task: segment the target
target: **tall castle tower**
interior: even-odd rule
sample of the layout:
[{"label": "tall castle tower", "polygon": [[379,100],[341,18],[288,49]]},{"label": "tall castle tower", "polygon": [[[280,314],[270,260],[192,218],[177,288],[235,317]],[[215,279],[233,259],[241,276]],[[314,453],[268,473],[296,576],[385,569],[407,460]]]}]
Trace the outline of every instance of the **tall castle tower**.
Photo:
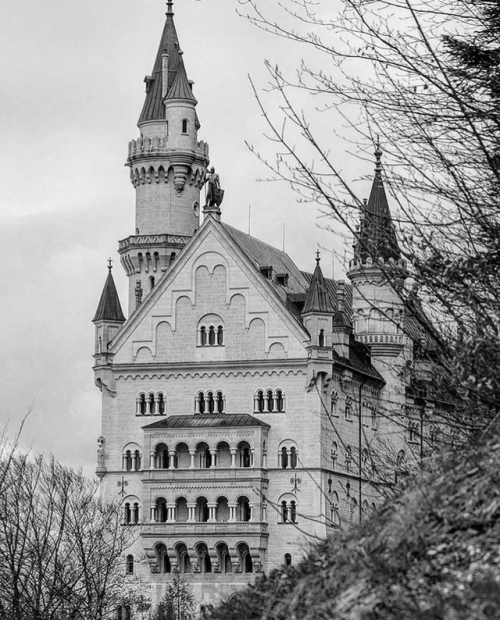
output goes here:
[{"label": "tall castle tower", "polygon": [[398,384],[397,375],[412,356],[413,340],[404,332],[405,306],[402,290],[408,274],[406,261],[402,258],[382,178],[381,157],[382,153],[378,144],[375,151],[376,164],[374,178],[369,200],[364,202],[358,234],[354,248],[354,257],[350,262],[348,276],[352,283],[352,308],[355,337],[369,348],[373,365],[384,378],[389,386]]},{"label": "tall castle tower", "polygon": [[119,249],[122,264],[129,278],[129,314],[141,303],[143,296],[153,288],[159,275],[163,273],[199,227],[200,207],[200,193],[209,160],[208,145],[198,139],[197,135],[200,124],[196,111],[197,101],[193,93],[193,83],[188,79],[174,22],[173,1],[168,1],[165,25],[151,76],[145,76],[146,98],[138,123],[141,137],[129,143],[127,165],[130,169],[130,179],[136,191],[136,224],[135,234],[120,242]]}]

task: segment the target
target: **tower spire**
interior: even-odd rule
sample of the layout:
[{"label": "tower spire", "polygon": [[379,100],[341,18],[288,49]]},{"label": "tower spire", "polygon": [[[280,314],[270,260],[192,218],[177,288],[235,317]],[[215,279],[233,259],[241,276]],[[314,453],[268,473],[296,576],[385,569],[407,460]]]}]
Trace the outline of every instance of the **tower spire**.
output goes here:
[{"label": "tower spire", "polygon": [[174,15],[173,10],[173,0],[167,0],[166,5],[167,3],[167,11],[166,15]]}]

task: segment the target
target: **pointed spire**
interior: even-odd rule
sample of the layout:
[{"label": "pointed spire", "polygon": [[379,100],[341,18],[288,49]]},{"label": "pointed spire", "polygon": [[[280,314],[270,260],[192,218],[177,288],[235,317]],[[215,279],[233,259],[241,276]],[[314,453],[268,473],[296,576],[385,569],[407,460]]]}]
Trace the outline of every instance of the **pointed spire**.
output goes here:
[{"label": "pointed spire", "polygon": [[112,274],[112,263],[111,259],[108,259],[108,274],[101,296],[93,321],[94,322],[101,320],[123,322],[126,320],[123,314],[117,291]]},{"label": "pointed spire", "polygon": [[[178,37],[174,23],[173,2],[169,1],[167,4],[166,20],[155,61],[153,69],[152,76],[147,76],[145,79],[147,85],[145,102],[139,120],[139,124],[149,121],[156,120],[163,120],[165,117],[165,110],[163,102],[164,95],[171,90],[178,72],[180,66],[185,76],[186,74]],[[168,56],[168,74],[167,83],[164,88],[163,81],[164,55]],[[191,88],[186,76],[186,80],[190,94],[190,99],[194,99]]]},{"label": "pointed spire", "polygon": [[317,250],[316,266],[307,295],[302,312],[304,314],[312,312],[323,313],[329,313],[333,314],[335,311],[320,265],[320,261],[319,250]]},{"label": "pointed spire", "polygon": [[364,260],[369,257],[374,259],[380,257],[385,260],[402,258],[398,243],[395,228],[390,211],[382,176],[382,168],[381,161],[382,153],[379,141],[377,137],[375,152],[375,174],[368,202],[364,201],[358,238],[355,247],[355,256]]},{"label": "pointed spire", "polygon": [[166,15],[174,15],[173,10],[173,0],[167,0],[166,5],[167,3],[167,11]]},{"label": "pointed spire", "polygon": [[197,104],[197,101],[192,92],[191,85],[188,80],[182,57],[183,52],[179,51],[178,53],[181,57],[178,67],[177,73],[166,98],[170,100],[173,99],[185,99],[193,101]]}]

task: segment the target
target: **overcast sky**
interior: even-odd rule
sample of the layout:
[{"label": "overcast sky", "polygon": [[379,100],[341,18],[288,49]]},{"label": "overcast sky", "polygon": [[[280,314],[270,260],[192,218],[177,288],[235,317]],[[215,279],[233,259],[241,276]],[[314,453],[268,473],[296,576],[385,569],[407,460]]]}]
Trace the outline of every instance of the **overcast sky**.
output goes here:
[{"label": "overcast sky", "polygon": [[[144,97],[143,76],[150,74],[164,22],[165,4],[160,0],[18,0],[2,3],[0,47],[0,175],[0,261],[2,367],[0,425],[9,424],[11,436],[31,404],[35,405],[22,436],[22,446],[53,454],[67,464],[92,473],[95,467],[96,440],[100,433],[100,394],[93,382],[92,362],[94,327],[91,322],[105,280],[108,256],[115,261],[114,276],[126,311],[126,278],[117,258],[117,241],[134,233],[134,192],[125,166],[128,141],[139,136],[136,125]],[[266,129],[247,78],[250,73],[260,89],[267,83],[263,62],[266,58],[291,70],[303,51],[263,33],[235,13],[236,0],[176,0],[174,7],[176,25],[189,77],[194,81],[201,124],[199,138],[210,142],[211,162],[218,170],[224,190],[223,220],[248,232],[248,208],[251,204],[251,234],[281,248],[286,224],[286,250],[301,268],[313,271],[316,247],[328,248],[339,241],[317,226],[324,221],[313,205],[298,204],[295,194],[284,185],[256,182],[268,173],[245,146],[245,140],[271,153],[263,135]],[[331,133],[332,149],[336,143],[334,129],[325,118],[324,135]],[[331,276],[331,258],[324,253],[324,271]],[[358,175],[370,173],[366,166]],[[342,275],[338,263],[335,275]]]}]

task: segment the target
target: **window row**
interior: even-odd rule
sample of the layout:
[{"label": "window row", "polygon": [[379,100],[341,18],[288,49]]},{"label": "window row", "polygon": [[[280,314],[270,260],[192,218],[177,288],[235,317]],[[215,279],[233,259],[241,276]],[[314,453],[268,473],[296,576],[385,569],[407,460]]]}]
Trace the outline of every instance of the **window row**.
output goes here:
[{"label": "window row", "polygon": [[169,573],[245,573],[262,572],[262,564],[259,556],[252,557],[248,544],[240,541],[234,548],[230,548],[227,543],[220,541],[211,549],[205,542],[198,542],[194,547],[189,549],[185,543],[179,541],[172,549],[168,549],[163,542],[155,545],[153,550],[154,556],[150,558],[151,572]]},{"label": "window row", "polygon": [[[165,442],[160,442],[150,451],[149,470],[204,469],[229,468],[245,468],[262,467],[267,470],[268,460],[266,446],[264,441],[260,464],[256,464],[256,449],[246,441],[239,442],[235,447],[231,447],[227,441],[219,441],[215,447],[211,447],[205,442],[200,442],[192,449],[184,441],[169,447]],[[277,467],[283,469],[295,469],[299,464],[299,448],[288,439],[284,444],[280,444],[277,454]],[[122,454],[122,471],[142,471],[142,455],[140,450],[127,447]],[[332,446],[332,468],[336,469],[337,457],[337,446],[335,442]],[[352,460],[351,450],[348,446],[346,460]]]},{"label": "window row", "polygon": [[198,346],[206,347],[207,346],[224,346],[224,329],[223,325],[201,325],[198,332]]},{"label": "window row", "polygon": [[[375,407],[369,403],[363,401],[361,414],[363,427],[371,427],[373,431],[377,429],[377,411]],[[344,406],[344,416],[346,420],[351,420],[359,418],[358,402],[350,396],[346,396]],[[339,401],[339,396],[338,392],[333,391],[331,395],[331,414],[337,416],[339,415],[338,409]]]},{"label": "window row", "polygon": [[141,415],[164,415],[166,412],[166,395],[162,392],[155,393],[151,392],[147,394],[143,392],[136,397],[136,414]]},{"label": "window row", "polygon": [[[226,397],[222,390],[209,390],[207,391],[199,391],[196,395],[194,401],[194,410],[195,414],[221,414],[226,412]],[[285,396],[282,389],[257,390],[254,395],[253,409],[255,413],[273,413],[285,411]],[[136,415],[165,415],[167,409],[166,394],[161,391],[156,393],[152,392],[142,392],[137,395],[136,400]]]},{"label": "window row", "polygon": [[283,391],[281,389],[273,390],[270,389],[266,390],[258,390],[254,396],[254,413],[283,412],[285,411],[285,399]]},{"label": "window row", "polygon": [[164,497],[157,498],[154,504],[150,505],[150,523],[179,523],[196,522],[200,523],[217,522],[249,522],[253,520],[253,505],[246,496],[239,496],[236,501],[231,502],[225,497],[220,497],[214,502],[208,502],[207,497],[198,497],[194,502],[188,502],[185,497],[181,497],[172,502],[168,502]]},{"label": "window row", "polygon": [[207,413],[211,414],[216,413],[225,413],[225,397],[220,390],[215,392],[211,391],[204,392],[202,391],[198,392],[195,398],[195,414],[202,414]]}]

